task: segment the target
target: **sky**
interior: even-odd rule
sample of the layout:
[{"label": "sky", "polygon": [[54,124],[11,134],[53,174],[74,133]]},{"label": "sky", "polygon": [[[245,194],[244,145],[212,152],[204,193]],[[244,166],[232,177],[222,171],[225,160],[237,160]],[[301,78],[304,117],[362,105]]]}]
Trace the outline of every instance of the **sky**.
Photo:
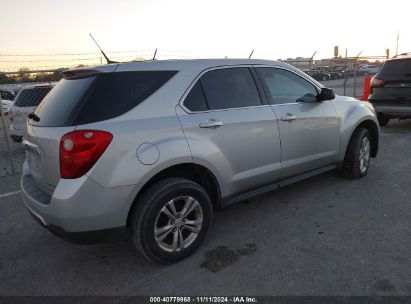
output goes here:
[{"label": "sky", "polygon": [[[333,57],[333,46],[338,45],[343,56],[347,47],[349,56],[355,56],[361,51],[364,56],[384,56],[386,48],[390,48],[391,55],[395,54],[396,38],[399,31],[399,53],[411,51],[410,0],[399,0],[392,4],[388,1],[372,0],[278,0],[274,1],[258,0],[209,0],[205,1],[187,0],[115,0],[0,0],[1,9],[0,20],[0,69],[17,66],[47,66],[60,64],[64,61],[82,62],[101,61],[97,48],[89,36],[91,32],[99,44],[115,60],[129,60],[136,57],[149,57],[158,47],[158,58],[227,57],[247,57],[254,48],[253,58],[269,58],[310,57],[317,51],[315,59]],[[55,56],[55,54],[80,54],[69,56]],[[129,53],[117,53],[121,51],[134,51]]]}]

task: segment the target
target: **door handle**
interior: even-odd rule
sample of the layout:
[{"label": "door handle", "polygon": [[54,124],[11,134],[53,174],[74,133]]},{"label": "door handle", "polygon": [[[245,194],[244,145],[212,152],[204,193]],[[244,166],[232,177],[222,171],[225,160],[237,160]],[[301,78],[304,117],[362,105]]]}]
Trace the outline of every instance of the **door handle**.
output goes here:
[{"label": "door handle", "polygon": [[297,117],[296,116],[289,113],[288,112],[286,116],[281,116],[281,120],[284,121],[290,122],[297,119]]},{"label": "door handle", "polygon": [[216,121],[213,119],[209,119],[208,121],[200,123],[199,126],[201,128],[217,128],[222,126],[224,124],[220,121]]}]

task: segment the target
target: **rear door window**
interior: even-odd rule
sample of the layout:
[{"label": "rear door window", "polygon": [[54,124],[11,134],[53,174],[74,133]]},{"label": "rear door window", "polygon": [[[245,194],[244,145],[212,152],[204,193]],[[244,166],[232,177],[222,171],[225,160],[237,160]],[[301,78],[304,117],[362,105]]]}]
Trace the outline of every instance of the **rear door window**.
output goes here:
[{"label": "rear door window", "polygon": [[40,88],[22,89],[22,90],[16,99],[14,103],[14,106],[21,107],[37,107],[44,98],[50,91],[52,87],[43,87],[45,88]]},{"label": "rear door window", "polygon": [[73,79],[62,79],[44,100],[37,109],[36,114],[41,120],[38,122],[29,121],[33,124],[40,126],[64,126],[85,124],[105,120],[116,117],[127,112],[142,102],[156,91],[178,72],[175,71],[135,71],[131,72],[103,73],[90,77]]},{"label": "rear door window", "polygon": [[245,67],[243,68],[230,68],[214,70],[207,72],[201,77],[201,81],[204,91],[206,100],[210,110],[235,108],[255,106],[259,106],[262,105],[261,99],[253,77],[249,69]]},{"label": "rear door window", "polygon": [[192,112],[200,111],[226,109],[257,106],[263,105],[252,74],[248,67],[240,68],[229,68],[213,70],[205,73],[191,90],[184,101],[184,106]]},{"label": "rear door window", "polygon": [[184,102],[185,107],[191,111],[195,112],[196,111],[204,111],[208,110],[207,102],[206,101],[200,81],[199,83],[198,81],[187,96]]}]

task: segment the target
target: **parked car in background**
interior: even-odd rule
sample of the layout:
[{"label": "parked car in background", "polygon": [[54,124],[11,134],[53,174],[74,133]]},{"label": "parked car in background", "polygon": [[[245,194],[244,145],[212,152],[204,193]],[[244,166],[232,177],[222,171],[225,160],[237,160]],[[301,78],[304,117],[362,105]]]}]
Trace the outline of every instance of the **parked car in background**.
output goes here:
[{"label": "parked car in background", "polygon": [[36,85],[32,85],[23,87],[19,92],[16,97],[10,112],[9,118],[10,120],[9,132],[12,139],[16,142],[20,142],[27,130],[26,124],[28,115],[33,112],[43,99],[50,91],[54,85],[52,84],[40,84]]},{"label": "parked car in background", "polygon": [[7,115],[10,111],[15,97],[13,93],[9,91],[4,90],[0,90],[0,94],[2,103],[2,110],[5,115]]},{"label": "parked car in background", "polygon": [[363,75],[374,75],[378,73],[378,72],[381,67],[381,65],[364,65],[366,66],[362,66],[359,70]]},{"label": "parked car in background", "polygon": [[329,66],[314,66],[310,69],[313,71],[319,71],[328,72],[330,68]]},{"label": "parked car in background", "polygon": [[403,55],[386,61],[376,75],[371,79],[369,101],[373,104],[377,112],[378,119],[381,126],[386,126],[391,118],[397,118],[404,119],[411,118],[411,55]]},{"label": "parked car in background", "polygon": [[312,70],[304,70],[304,73],[308,74],[310,76],[316,80],[321,81],[326,81],[331,79],[331,77],[330,73],[324,71],[318,70],[314,70],[310,69]]},{"label": "parked car in background", "polygon": [[194,252],[204,239],[212,221],[213,207],[229,205],[326,171],[339,168],[347,178],[358,179],[367,176],[371,157],[377,156],[379,132],[378,122],[372,105],[349,97],[335,96],[334,92],[299,70],[285,63],[261,60],[224,59],[220,60],[167,60],[133,63],[114,64],[90,68],[76,69],[63,72],[63,78],[45,98],[28,121],[28,129],[23,141],[27,156],[23,168],[21,184],[25,206],[37,221],[57,235],[76,241],[82,241],[105,237],[128,230],[137,249],[150,260],[162,263],[171,263],[182,259]]},{"label": "parked car in background", "polygon": [[340,79],[344,78],[344,75],[342,73],[334,71],[329,71],[328,74],[330,74],[331,79]]}]

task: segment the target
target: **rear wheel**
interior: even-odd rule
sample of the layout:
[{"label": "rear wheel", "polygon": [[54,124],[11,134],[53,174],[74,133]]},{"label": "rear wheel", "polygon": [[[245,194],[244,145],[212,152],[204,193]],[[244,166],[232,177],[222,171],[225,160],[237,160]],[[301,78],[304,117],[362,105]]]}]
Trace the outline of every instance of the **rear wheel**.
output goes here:
[{"label": "rear wheel", "polygon": [[386,115],[381,113],[378,113],[377,115],[378,121],[380,126],[384,126],[383,127],[387,125],[390,119],[391,118]]},{"label": "rear wheel", "polygon": [[131,215],[131,223],[130,227],[133,242],[139,251],[149,259],[156,262],[168,264],[182,260],[194,252],[204,239],[212,219],[212,205],[206,191],[198,184],[186,179],[178,178],[168,178],[152,185],[141,197],[138,201],[135,209]]},{"label": "rear wheel", "polygon": [[368,171],[371,153],[371,139],[370,134],[368,130],[363,128],[358,128],[353,134],[349,142],[343,164],[343,175],[349,178],[358,179],[363,177],[367,175]]}]

